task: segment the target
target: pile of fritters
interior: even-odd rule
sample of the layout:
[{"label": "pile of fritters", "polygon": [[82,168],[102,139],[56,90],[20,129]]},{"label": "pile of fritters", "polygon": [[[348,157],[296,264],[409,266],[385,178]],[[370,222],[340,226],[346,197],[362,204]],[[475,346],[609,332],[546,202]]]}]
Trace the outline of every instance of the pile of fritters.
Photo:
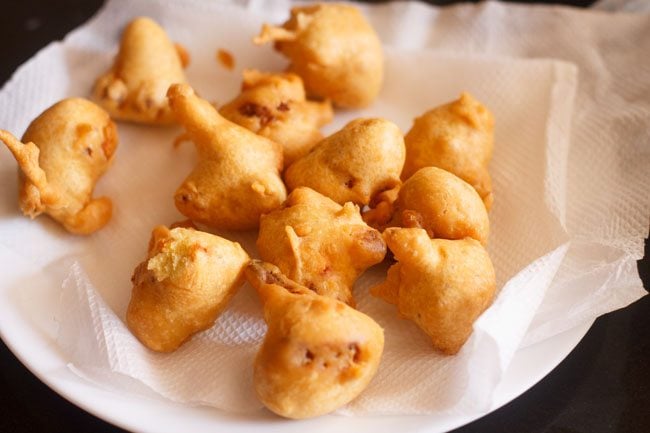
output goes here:
[{"label": "pile of fritters", "polygon": [[[126,317],[128,327],[146,347],[163,353],[175,350],[195,333],[211,327],[246,278],[258,292],[269,329],[254,362],[254,386],[260,400],[272,411],[287,418],[306,418],[328,413],[351,401],[363,391],[378,370],[384,345],[384,331],[372,318],[355,309],[353,284],[368,268],[385,260],[393,261],[385,281],[371,289],[372,294],[396,306],[400,316],[414,321],[431,339],[436,351],[455,355],[470,336],[475,319],[492,303],[496,286],[493,266],[485,249],[489,233],[488,211],[494,199],[487,167],[492,154],[494,121],[489,110],[467,93],[420,116],[405,136],[394,123],[382,118],[358,118],[326,138],[318,130],[333,119],[334,109],[369,107],[380,93],[383,76],[383,55],[379,37],[357,8],[348,5],[320,4],[294,8],[288,21],[280,26],[264,25],[255,43],[269,42],[290,61],[287,71],[245,70],[240,95],[218,109],[196,94],[183,73],[190,60],[188,50],[172,42],[161,27],[150,18],[137,18],[126,26],[113,67],[97,79],[92,95],[96,103],[78,97],[59,101],[34,120],[20,140],[0,129],[0,138],[14,155],[20,168],[20,208],[32,218],[44,212],[72,233],[88,235],[108,224],[113,206],[109,198],[93,198],[94,183],[109,169],[117,144],[117,127],[111,119],[155,126],[169,124],[181,125],[185,131],[177,140],[193,141],[198,154],[197,165],[172,195],[177,208],[189,221],[153,229],[146,259],[134,269],[132,294]],[[195,223],[213,229],[258,230],[257,249],[263,261],[252,260],[239,244],[199,229]]]}]

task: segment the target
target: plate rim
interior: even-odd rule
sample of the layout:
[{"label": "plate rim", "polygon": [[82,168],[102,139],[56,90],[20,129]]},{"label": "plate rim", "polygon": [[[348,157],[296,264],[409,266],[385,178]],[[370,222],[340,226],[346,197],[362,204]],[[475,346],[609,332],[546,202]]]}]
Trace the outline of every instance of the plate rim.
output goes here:
[{"label": "plate rim", "polygon": [[[528,391],[560,364],[576,347],[592,326],[593,320],[516,351],[509,366],[495,390],[493,403],[487,412],[452,417],[436,415],[367,415],[351,417],[333,414],[302,421],[276,419],[280,422],[261,424],[251,415],[231,414],[219,409],[206,406],[195,406],[174,402],[162,396],[150,397],[107,389],[74,373],[67,365],[62,355],[57,359],[51,355],[49,361],[56,361],[66,372],[62,377],[61,368],[45,371],[29,361],[29,353],[24,348],[36,343],[39,348],[57,350],[54,342],[44,338],[33,338],[29,341],[16,342],[21,333],[17,323],[13,328],[6,326],[4,321],[0,321],[0,337],[18,361],[51,390],[78,408],[110,424],[130,431],[146,433],[161,433],[161,426],[144,417],[133,417],[127,409],[133,405],[169,408],[188,414],[209,411],[211,419],[199,420],[213,426],[227,427],[231,431],[245,431],[250,428],[256,431],[286,431],[292,428],[303,429],[305,423],[322,422],[322,420],[346,420],[345,424],[337,426],[337,431],[342,432],[346,431],[355,432],[361,427],[368,426],[379,421],[385,426],[398,422],[410,421],[413,427],[433,432],[440,432],[464,426],[495,411]],[[525,382],[512,387],[519,379],[512,375],[522,363],[534,369]],[[163,411],[159,422],[178,420],[176,414]],[[112,398],[118,405],[114,408],[100,405],[105,398]],[[270,413],[262,408],[261,414],[268,417]],[[21,322],[30,331],[30,323]],[[554,347],[554,351],[544,350],[548,346]],[[538,352],[546,354],[546,358],[538,356]],[[209,431],[192,428],[194,432]]]}]

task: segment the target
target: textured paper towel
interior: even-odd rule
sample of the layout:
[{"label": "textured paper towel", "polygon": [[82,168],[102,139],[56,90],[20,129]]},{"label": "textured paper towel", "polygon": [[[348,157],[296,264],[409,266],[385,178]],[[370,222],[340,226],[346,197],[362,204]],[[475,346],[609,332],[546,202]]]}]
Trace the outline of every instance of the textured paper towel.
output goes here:
[{"label": "textured paper towel", "polygon": [[[476,412],[489,408],[493,391],[519,346],[533,343],[632,302],[644,293],[633,262],[642,255],[642,239],[647,233],[650,202],[645,186],[649,180],[648,130],[643,121],[650,109],[642,95],[648,94],[650,61],[639,54],[648,50],[650,19],[628,15],[616,16],[551,8],[531,8],[493,4],[437,9],[417,4],[401,3],[364,8],[387,46],[387,82],[377,103],[364,111],[339,113],[329,132],[356,116],[386,116],[406,131],[413,117],[468,90],[489,106],[497,118],[495,155],[491,166],[496,196],[489,249],[496,267],[501,291],[494,305],[477,321],[474,334],[456,358],[433,354],[426,337],[410,322],[397,319],[394,308],[368,296],[367,288],[385,276],[381,265],[365,275],[356,288],[359,309],[375,317],[386,330],[386,351],[378,374],[364,394],[341,411],[347,413],[395,413]],[[14,165],[8,158],[0,158],[0,262],[32,261],[36,273],[45,266],[46,282],[61,293],[58,340],[75,372],[105,387],[140,393],[157,393],[173,400],[239,412],[260,408],[251,388],[251,361],[265,330],[255,293],[246,284],[212,329],[198,335],[172,355],[152,354],[137,343],[123,325],[133,267],[143,259],[151,227],[179,219],[170,196],[194,164],[194,151],[189,145],[174,151],[170,143],[178,131],[119,124],[120,144],[114,166],[100,183],[98,193],[113,196],[116,208],[112,223],[94,236],[83,239],[69,236],[44,217],[32,223],[17,214]],[[138,1],[112,0],[100,15],[59,44],[53,44],[25,65],[0,94],[0,125],[20,135],[31,119],[56,100],[73,95],[87,95],[95,77],[109,66],[122,25],[134,16],[147,15],[157,19],[175,40],[185,44],[193,56],[187,77],[203,96],[223,103],[238,92],[241,68],[281,69],[286,62],[269,49],[252,47],[250,38],[265,20],[279,22],[287,15],[288,5],[251,2],[242,6],[193,1]],[[233,73],[219,67],[213,56],[219,47],[235,52],[237,67]],[[254,254],[255,233],[224,233]],[[10,273],[10,282],[36,277],[23,267]],[[598,31],[606,20],[612,36],[605,41]],[[565,62],[514,57],[561,58]],[[631,50],[626,40],[641,41]]]}]

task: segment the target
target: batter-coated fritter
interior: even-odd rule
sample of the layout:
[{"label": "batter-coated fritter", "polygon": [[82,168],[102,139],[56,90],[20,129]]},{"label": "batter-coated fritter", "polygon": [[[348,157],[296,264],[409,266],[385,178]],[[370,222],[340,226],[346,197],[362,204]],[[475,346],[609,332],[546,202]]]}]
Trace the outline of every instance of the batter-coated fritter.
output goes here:
[{"label": "batter-coated fritter", "polygon": [[279,207],[286,198],[286,189],[280,177],[282,166],[282,150],[281,146],[223,118],[210,103],[198,97],[188,85],[178,84],[170,87],[168,95],[171,107],[178,122],[184,126],[187,132],[186,136],[195,143],[199,156],[198,164],[175,193],[175,204],[179,211],[190,219],[221,229],[244,230],[258,227],[260,215]]},{"label": "batter-coated fritter", "polygon": [[261,217],[257,246],[261,256],[264,260],[278,266],[284,274],[296,282],[305,286],[319,294],[353,304],[352,288],[357,278],[369,267],[382,261],[386,252],[386,246],[379,232],[366,225],[361,218],[358,207],[348,202],[343,207],[324,196],[308,188],[298,188],[291,193],[282,208]]},{"label": "batter-coated fritter", "polygon": [[384,340],[383,330],[372,318],[338,301],[317,294],[283,276],[277,267],[253,260],[246,269],[247,279],[257,290],[264,305],[264,316],[269,328],[254,362],[254,384],[257,395],[266,407],[277,414],[289,418],[300,419],[319,416],[333,411],[354,399],[365,389],[377,371],[383,350]]},{"label": "batter-coated fritter", "polygon": [[170,230],[164,226],[158,226],[153,230],[146,260],[136,267],[132,279],[134,285],[126,317],[128,327],[139,340],[150,349],[161,352],[174,351],[193,334],[210,327],[225,307],[243,281],[243,271],[250,258],[239,244],[214,235],[189,228],[177,227]]},{"label": "batter-coated fritter", "polygon": [[323,138],[318,128],[332,121],[333,113],[330,102],[314,102],[306,100],[305,92],[301,78],[293,73],[264,73],[254,70],[245,70],[241,94],[220,109],[220,113],[229,120],[282,145],[283,149],[285,167],[304,155],[319,141]]},{"label": "batter-coated fritter", "polygon": [[435,348],[445,354],[456,354],[471,334],[474,322],[493,301],[496,286],[494,270],[486,249],[475,239],[454,240],[430,239],[424,229],[388,228],[383,236],[398,262],[389,269],[386,281],[372,288],[370,293],[396,305],[400,315],[413,321],[431,338]]},{"label": "batter-coated fritter", "polygon": [[401,179],[406,180],[421,168],[429,166],[439,167],[456,175],[475,188],[489,210],[493,200],[491,179],[488,170],[488,164],[492,155],[494,143],[494,118],[488,109],[467,93],[462,93],[459,99],[431,110],[415,119],[413,127],[405,136],[406,158]]},{"label": "batter-coated fritter", "polygon": [[313,148],[311,152],[291,165],[285,172],[285,179],[288,189],[292,190],[300,186],[307,186],[329,197],[341,205],[349,201],[362,205],[368,205],[377,194],[395,187],[400,184],[400,177],[405,157],[405,149],[403,137],[398,127],[393,123],[383,119],[357,119],[347,124],[343,129],[324,139]]},{"label": "batter-coated fritter", "polygon": [[116,119],[148,124],[170,124],[175,120],[167,104],[166,93],[172,83],[185,83],[186,79],[183,70],[189,61],[189,57],[183,48],[171,42],[162,28],[151,19],[140,17],[130,22],[123,33],[119,52],[111,69],[96,81],[94,91],[94,99]]},{"label": "batter-coated fritter", "polygon": [[380,41],[376,33],[358,9],[348,4],[323,4],[295,7],[291,10],[290,19],[280,27],[265,25],[255,42],[261,44],[271,41],[275,42],[275,48],[290,60],[289,70],[298,74],[304,81],[308,93],[332,100],[336,106],[354,108],[365,107],[372,103],[380,91],[383,79],[383,55]]},{"label": "batter-coated fritter", "polygon": [[468,237],[475,239],[486,245],[489,233],[489,220],[486,208],[477,192],[467,183],[450,172],[434,167],[426,167],[419,170],[404,183],[399,191],[395,206],[396,211],[393,218],[392,226],[424,228],[430,237],[449,239],[462,239]]},{"label": "batter-coated fritter", "polygon": [[112,202],[106,197],[92,198],[95,184],[110,166],[118,141],[116,128],[106,112],[88,100],[77,98],[69,98],[61,101],[47,109],[31,123],[20,141],[8,132],[0,129],[0,141],[4,142],[17,160],[20,170],[19,191],[19,203],[23,214],[33,218],[45,212],[71,233],[86,235],[93,233],[108,223],[112,214]]}]

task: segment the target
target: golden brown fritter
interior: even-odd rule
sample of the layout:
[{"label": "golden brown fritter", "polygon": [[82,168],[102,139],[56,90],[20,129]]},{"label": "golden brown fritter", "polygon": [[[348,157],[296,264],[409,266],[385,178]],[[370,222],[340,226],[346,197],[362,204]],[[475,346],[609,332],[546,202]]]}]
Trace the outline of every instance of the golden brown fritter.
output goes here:
[{"label": "golden brown fritter", "polygon": [[197,96],[188,85],[178,84],[170,87],[168,95],[171,107],[178,121],[187,131],[187,136],[195,143],[199,156],[198,164],[175,193],[175,203],[179,211],[190,219],[221,229],[246,230],[258,227],[260,215],[279,207],[286,198],[286,189],[280,177],[282,166],[282,151],[281,146],[223,118],[211,104]]},{"label": "golden brown fritter", "polygon": [[159,25],[149,18],[140,17],[131,21],[123,32],[119,52],[111,69],[96,81],[94,89],[94,99],[116,119],[148,124],[170,124],[175,120],[167,104],[166,93],[172,83],[186,83],[183,69],[189,62],[189,54],[179,45],[173,44]]},{"label": "golden brown fritter", "polygon": [[350,5],[321,3],[313,5],[294,7],[291,11],[290,19],[280,27],[264,25],[260,35],[254,39],[255,43],[262,44],[270,41],[275,42],[275,48],[290,60],[289,71],[294,72],[303,79],[308,93],[331,100],[336,105],[341,107],[356,108],[368,106],[374,101],[380,91],[383,79],[383,55],[381,43],[376,33],[358,9]]},{"label": "golden brown fritter", "polygon": [[485,206],[475,189],[470,185],[450,172],[434,167],[426,167],[419,170],[405,182],[400,189],[395,204],[396,211],[391,225],[403,227],[415,227],[425,229],[430,237],[449,239],[462,239],[468,237],[475,239],[485,245],[488,239],[489,231],[489,220]]},{"label": "golden brown fritter", "polygon": [[20,141],[8,132],[0,129],[0,141],[4,142],[17,160],[20,169],[19,200],[22,213],[33,218],[45,212],[71,233],[86,235],[93,233],[108,223],[112,214],[112,202],[106,197],[92,198],[95,184],[110,166],[118,141],[116,128],[106,112],[92,102],[79,98],[69,98],[61,101],[47,109],[31,123]]},{"label": "golden brown fritter", "polygon": [[134,285],[126,317],[128,327],[139,340],[150,349],[161,352],[174,351],[195,333],[210,328],[244,280],[243,270],[250,258],[239,244],[214,235],[189,228],[177,227],[170,230],[164,226],[158,226],[153,231],[146,260],[136,267],[132,279]]},{"label": "golden brown fritter", "polygon": [[311,152],[291,165],[285,172],[285,179],[288,189],[292,190],[300,186],[307,186],[329,197],[340,204],[350,201],[357,204],[366,205],[372,202],[375,196],[400,184],[400,177],[405,157],[405,149],[403,137],[398,127],[393,123],[383,119],[357,119],[347,124],[343,129],[324,139],[313,148]]},{"label": "golden brown fritter", "polygon": [[413,321],[431,338],[435,348],[445,354],[456,354],[471,334],[474,322],[493,301],[496,286],[494,270],[486,249],[475,239],[454,240],[430,239],[425,230],[416,228],[389,228],[384,233],[384,237],[397,262],[389,269],[386,281],[372,288],[370,293],[396,305],[400,315]]},{"label": "golden brown fritter", "polygon": [[305,154],[323,137],[318,129],[332,120],[333,114],[330,102],[314,102],[306,100],[303,84],[299,76],[291,73],[263,73],[256,70],[245,70],[241,94],[220,109],[220,113],[229,120],[282,145],[283,149],[285,167]]},{"label": "golden brown fritter", "polygon": [[282,208],[262,216],[257,246],[261,256],[264,260],[278,266],[288,277],[321,295],[327,296],[353,305],[352,287],[357,278],[369,267],[382,261],[386,252],[386,246],[379,232],[366,225],[361,218],[358,207],[349,202],[341,206],[324,196],[308,188],[298,188],[290,194]]},{"label": "golden brown fritter", "polygon": [[462,93],[459,99],[431,110],[415,119],[413,127],[405,136],[406,152],[406,160],[401,179],[406,180],[421,168],[431,166],[439,167],[456,175],[475,188],[489,210],[493,200],[491,179],[488,170],[488,164],[492,155],[494,143],[494,118],[488,109],[467,93]]},{"label": "golden brown fritter", "polygon": [[257,395],[266,407],[277,414],[288,418],[301,419],[319,416],[331,412],[353,400],[365,389],[377,371],[383,350],[384,340],[383,330],[373,319],[339,301],[321,296],[294,282],[282,275],[277,267],[258,261],[252,261],[246,269],[247,279],[257,290],[264,305],[264,316],[269,328],[254,362],[254,384]]}]

